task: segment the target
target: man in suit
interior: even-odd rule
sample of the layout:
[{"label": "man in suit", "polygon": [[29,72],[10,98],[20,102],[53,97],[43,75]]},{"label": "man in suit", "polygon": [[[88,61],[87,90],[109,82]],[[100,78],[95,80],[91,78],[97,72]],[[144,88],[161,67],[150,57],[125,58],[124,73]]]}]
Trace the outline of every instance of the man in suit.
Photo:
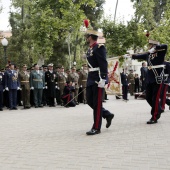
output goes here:
[{"label": "man in suit", "polygon": [[101,126],[102,122],[102,117],[107,120],[106,127],[107,128],[109,128],[111,124],[112,118],[113,120],[114,115],[112,114],[107,110],[103,108],[102,103],[102,95],[104,91],[104,89],[108,74],[108,64],[106,58],[106,50],[104,45],[102,43],[101,45],[97,43],[98,36],[98,32],[93,30],[87,30],[86,38],[86,42],[89,44],[89,48],[87,52],[87,56],[86,57],[89,68],[87,83],[86,93],[87,103],[93,110],[93,118],[94,122],[90,131],[86,132],[87,135],[95,135],[100,133]]},{"label": "man in suit", "polygon": [[146,93],[145,92],[146,90],[146,81],[147,79],[146,75],[147,77],[147,72],[148,70],[146,62],[143,62],[142,65],[141,70],[140,68],[141,74],[142,88],[142,92]]},{"label": "man in suit", "polygon": [[121,80],[122,86],[123,96],[123,100],[127,101],[128,99],[128,86],[129,82],[128,84],[127,72],[126,74],[123,68],[123,72],[121,74]]},{"label": "man in suit", "polygon": [[132,59],[142,59],[147,61],[148,68],[147,75],[147,80],[146,95],[146,99],[148,103],[151,107],[151,118],[148,122],[147,120],[147,124],[155,124],[160,117],[162,112],[163,112],[160,103],[160,98],[163,80],[164,74],[164,70],[165,64],[164,66],[164,61],[168,46],[165,44],[161,44],[160,46],[159,42],[153,40],[149,40],[149,48],[148,52],[141,54],[136,54],[132,55]]},{"label": "man in suit", "polygon": [[45,87],[45,76],[43,72],[39,70],[39,66],[37,65],[35,65],[35,70],[31,72],[30,77],[30,86],[32,90],[33,88],[34,98],[35,108],[42,107],[43,107],[42,102],[42,96],[43,90]]},{"label": "man in suit", "polygon": [[49,103],[50,108],[51,107],[55,107],[55,103],[54,99],[56,98],[56,88],[55,90],[56,82],[55,83],[56,76],[56,72],[53,71],[53,64],[51,63],[49,64],[48,65],[48,70],[49,71],[45,72],[45,82],[47,86],[47,95]]},{"label": "man in suit", "polygon": [[14,64],[10,63],[9,65],[9,69],[5,72],[5,88],[8,92],[9,90],[9,109],[12,110],[17,110],[17,90],[20,89],[20,85],[18,79],[18,75],[16,71],[15,69],[14,71]]},{"label": "man in suit", "polygon": [[19,76],[19,80],[21,87],[22,90],[21,91],[22,98],[23,104],[24,109],[30,109],[31,105],[30,107],[30,85],[29,78],[30,80],[30,75],[27,71],[27,65],[25,64],[23,64],[22,69],[19,73],[18,76]]}]

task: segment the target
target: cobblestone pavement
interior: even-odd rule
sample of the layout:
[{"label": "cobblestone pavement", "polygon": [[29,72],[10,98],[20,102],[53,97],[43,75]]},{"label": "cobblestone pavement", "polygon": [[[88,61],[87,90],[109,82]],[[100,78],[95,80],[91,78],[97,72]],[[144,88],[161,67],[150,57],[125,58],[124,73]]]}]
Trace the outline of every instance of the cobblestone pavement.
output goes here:
[{"label": "cobblestone pavement", "polygon": [[81,104],[73,108],[65,108],[58,106],[54,108],[49,107],[39,108],[32,108],[29,110],[24,110],[10,111],[5,109],[3,112],[0,112],[0,170],[170,170],[170,112],[168,106],[167,106],[158,123],[153,125],[147,125],[146,121],[150,119],[150,109],[145,100],[137,100],[133,97],[126,103],[120,99],[116,101],[115,96],[109,96],[109,100],[103,106],[114,113],[115,117],[109,130],[105,128],[106,122],[107,121],[103,120],[102,133],[94,136],[86,136],[86,131],[90,130],[92,123],[92,111],[87,105]]}]

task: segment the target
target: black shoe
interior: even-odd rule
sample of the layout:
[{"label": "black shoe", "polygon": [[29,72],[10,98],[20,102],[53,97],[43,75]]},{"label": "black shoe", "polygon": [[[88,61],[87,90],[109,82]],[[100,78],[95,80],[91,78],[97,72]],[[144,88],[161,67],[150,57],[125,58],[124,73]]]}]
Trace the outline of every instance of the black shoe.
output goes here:
[{"label": "black shoe", "polygon": [[76,105],[79,105],[78,101],[77,103],[76,101]]},{"label": "black shoe", "polygon": [[147,124],[153,124],[157,123],[157,120],[149,119],[151,120],[147,121]]},{"label": "black shoe", "polygon": [[110,114],[106,119],[107,122],[106,127],[107,128],[109,128],[111,124],[113,117],[114,119],[114,114]]},{"label": "black shoe", "polygon": [[38,108],[38,106],[35,106],[35,108]]},{"label": "black shoe", "polygon": [[101,101],[105,103],[106,101],[105,100]]},{"label": "black shoe", "polygon": [[11,109],[13,110],[19,110],[15,107],[13,108]]},{"label": "black shoe", "polygon": [[2,107],[1,109],[0,107],[0,111],[3,111]]},{"label": "black shoe", "polygon": [[37,106],[42,108],[44,106],[42,105]]},{"label": "black shoe", "polygon": [[101,131],[99,130],[91,129],[90,131],[86,132],[86,135],[95,135],[101,133]]}]

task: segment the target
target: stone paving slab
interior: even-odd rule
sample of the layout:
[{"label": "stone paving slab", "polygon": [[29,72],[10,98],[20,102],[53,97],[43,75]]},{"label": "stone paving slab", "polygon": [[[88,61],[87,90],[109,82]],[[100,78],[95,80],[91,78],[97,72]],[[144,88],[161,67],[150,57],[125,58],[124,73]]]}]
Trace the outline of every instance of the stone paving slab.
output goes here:
[{"label": "stone paving slab", "polygon": [[29,110],[24,110],[10,111],[6,109],[2,112],[0,112],[0,170],[170,170],[170,112],[167,106],[158,123],[153,125],[147,125],[146,121],[150,119],[150,108],[145,100],[137,100],[132,97],[130,99],[127,103],[121,100],[116,100],[114,96],[109,96],[109,100],[103,106],[114,113],[115,117],[109,130],[105,128],[106,121],[103,118],[102,133],[94,136],[86,136],[86,131],[90,130],[92,123],[92,110],[87,105],[81,104],[73,108],[65,108],[58,106],[54,108],[49,107],[39,108],[32,108]]}]

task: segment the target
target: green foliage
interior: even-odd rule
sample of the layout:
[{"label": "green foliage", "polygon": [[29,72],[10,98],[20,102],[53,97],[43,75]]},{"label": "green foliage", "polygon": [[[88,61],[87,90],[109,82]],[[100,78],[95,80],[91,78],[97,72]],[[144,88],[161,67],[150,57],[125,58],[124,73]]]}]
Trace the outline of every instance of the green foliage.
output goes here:
[{"label": "green foliage", "polygon": [[[101,18],[102,10],[102,5],[104,2],[104,0],[65,0],[31,0],[13,0],[12,5],[16,10],[16,12],[12,12],[10,16],[10,22],[12,29],[12,33],[11,44],[10,44],[12,60],[20,64],[26,61],[28,65],[37,62],[38,58],[43,58],[47,62],[54,62],[56,65],[61,64],[68,66],[70,62],[69,61],[68,45],[70,44],[71,53],[70,54],[71,59],[76,58],[83,52],[84,41],[83,36],[80,32],[80,28],[83,23],[84,18],[89,18],[93,24],[93,18],[95,23]],[[97,16],[92,18],[89,14],[93,14]],[[78,49],[78,53],[76,52]]]}]

